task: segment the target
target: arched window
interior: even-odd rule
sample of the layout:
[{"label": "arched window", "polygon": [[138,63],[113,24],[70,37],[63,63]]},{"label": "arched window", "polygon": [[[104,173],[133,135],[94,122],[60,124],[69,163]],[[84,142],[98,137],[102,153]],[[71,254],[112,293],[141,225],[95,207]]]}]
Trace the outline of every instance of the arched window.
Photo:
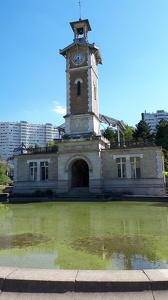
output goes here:
[{"label": "arched window", "polygon": [[75,81],[76,86],[77,84],[77,96],[80,96],[81,94],[81,85],[83,82],[84,81],[80,78],[77,78]]},{"label": "arched window", "polygon": [[80,81],[78,81],[77,86],[77,96],[80,96],[81,94],[81,85]]}]

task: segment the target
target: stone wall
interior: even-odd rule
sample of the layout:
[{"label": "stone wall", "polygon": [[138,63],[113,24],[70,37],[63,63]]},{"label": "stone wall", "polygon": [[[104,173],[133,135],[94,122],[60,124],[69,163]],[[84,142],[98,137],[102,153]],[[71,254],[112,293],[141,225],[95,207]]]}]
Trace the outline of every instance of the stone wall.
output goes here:
[{"label": "stone wall", "polygon": [[[53,154],[45,153],[47,154],[20,155],[15,157],[15,179],[13,193],[31,193],[38,189],[44,190],[51,189],[56,194],[68,192],[72,186],[72,166],[75,161],[82,159],[87,163],[89,171],[89,191],[92,193],[100,193],[104,192],[125,194],[142,195],[165,195],[165,184],[162,172],[163,160],[162,151],[160,147],[139,148],[126,149],[104,149],[103,139],[91,140],[74,139],[59,144],[58,153]],[[35,181],[30,181],[29,162],[38,161],[38,165],[42,161],[48,161],[48,180],[40,180],[40,177]],[[118,178],[116,159],[119,157],[126,157],[128,171],[126,178]],[[131,174],[130,157],[138,157],[140,160],[140,174],[139,178],[131,178]]]},{"label": "stone wall", "polygon": [[[164,180],[162,172],[162,152],[160,147],[151,147],[147,148],[140,148],[122,149],[118,149],[102,150],[102,168],[103,186],[103,190],[107,192],[121,193],[126,194],[153,195],[165,195],[165,189]],[[140,178],[133,178],[129,177],[125,178],[118,178],[117,170],[116,157],[125,157],[129,164],[129,157],[140,157]]]},{"label": "stone wall", "polygon": [[19,158],[18,160],[16,156],[15,159],[17,159],[17,171],[18,169],[17,175],[17,179],[14,180],[18,181],[29,181],[29,163],[30,161],[34,161],[35,162],[39,160],[41,161],[50,160],[48,164],[48,179],[52,181],[54,181],[58,179],[58,157],[57,153],[52,154],[44,153],[46,154],[23,155],[19,155],[18,158]]},{"label": "stone wall", "polygon": [[[158,170],[157,159],[158,151],[157,153],[158,149],[160,154],[162,150],[158,147],[150,147],[146,148],[140,148],[114,149],[106,150],[102,151],[102,166],[103,178],[116,178],[117,174],[116,159],[112,157],[119,156],[143,156],[140,159],[141,177],[144,178],[157,178],[157,177],[162,174],[158,174]],[[159,165],[162,165],[162,160],[158,161]],[[160,158],[161,160],[161,155]]]},{"label": "stone wall", "polygon": [[[88,90],[87,73],[87,69],[85,70],[76,70],[75,72],[71,73],[70,74],[70,94],[71,104],[70,102],[71,112],[73,114],[79,114],[88,112]],[[79,77],[82,81],[81,86],[81,95],[77,96],[77,85],[75,82]]]},{"label": "stone wall", "polygon": [[[32,193],[37,190],[41,190],[52,189],[55,193],[57,189],[58,169],[58,154],[56,153],[44,153],[46,154],[23,155],[15,156],[15,160],[14,165],[15,163],[14,172],[14,184],[13,193],[23,193],[28,194]],[[31,162],[40,162],[43,161],[48,161],[48,180],[44,180],[30,181],[30,177],[29,164]]]},{"label": "stone wall", "polygon": [[62,143],[59,145],[58,158],[58,167],[59,171],[58,180],[58,189],[59,193],[66,192],[70,191],[71,185],[71,169],[72,165],[76,160],[81,159],[85,160],[87,162],[89,170],[89,188],[90,192],[98,192],[98,193],[102,191],[101,182],[102,175],[101,164],[101,158],[99,149],[99,145],[100,141],[98,140],[79,141],[75,141]]}]

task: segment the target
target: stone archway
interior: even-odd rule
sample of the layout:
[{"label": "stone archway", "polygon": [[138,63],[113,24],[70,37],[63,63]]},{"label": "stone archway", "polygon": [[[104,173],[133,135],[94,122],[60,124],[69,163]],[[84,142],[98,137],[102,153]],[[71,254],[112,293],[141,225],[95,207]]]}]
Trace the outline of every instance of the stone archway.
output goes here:
[{"label": "stone archway", "polygon": [[88,165],[86,161],[82,159],[78,159],[73,163],[71,168],[72,176],[72,187],[88,187],[89,185],[89,169]]}]

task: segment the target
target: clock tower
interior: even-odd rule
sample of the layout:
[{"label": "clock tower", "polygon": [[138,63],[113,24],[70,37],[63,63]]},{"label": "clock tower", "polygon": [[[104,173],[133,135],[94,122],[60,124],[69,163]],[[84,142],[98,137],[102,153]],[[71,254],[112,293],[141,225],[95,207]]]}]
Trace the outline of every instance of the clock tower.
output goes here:
[{"label": "clock tower", "polygon": [[76,138],[81,137],[96,136],[100,135],[100,123],[98,107],[98,75],[97,68],[98,64],[102,64],[102,60],[100,52],[98,47],[94,43],[90,44],[88,41],[88,33],[91,29],[88,19],[82,20],[81,19],[78,21],[70,23],[72,29],[74,34],[74,38],[73,43],[68,46],[62,50],[60,50],[60,54],[64,56],[66,60],[66,98],[67,113],[65,117],[65,138]]}]

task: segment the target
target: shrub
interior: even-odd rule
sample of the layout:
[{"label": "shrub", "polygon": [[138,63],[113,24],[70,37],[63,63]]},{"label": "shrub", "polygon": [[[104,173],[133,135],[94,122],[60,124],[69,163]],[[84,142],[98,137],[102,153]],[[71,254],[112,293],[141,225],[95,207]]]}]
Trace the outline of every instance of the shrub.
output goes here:
[{"label": "shrub", "polygon": [[38,197],[44,197],[45,195],[45,191],[43,191],[39,189],[40,190],[36,190],[33,194],[33,196]]},{"label": "shrub", "polygon": [[48,196],[52,196],[53,195],[53,191],[51,189],[47,189],[45,192],[45,195]]},{"label": "shrub", "polygon": [[50,189],[42,190],[38,189],[40,190],[36,190],[33,194],[33,196],[38,197],[48,197],[53,195],[53,191]]}]

